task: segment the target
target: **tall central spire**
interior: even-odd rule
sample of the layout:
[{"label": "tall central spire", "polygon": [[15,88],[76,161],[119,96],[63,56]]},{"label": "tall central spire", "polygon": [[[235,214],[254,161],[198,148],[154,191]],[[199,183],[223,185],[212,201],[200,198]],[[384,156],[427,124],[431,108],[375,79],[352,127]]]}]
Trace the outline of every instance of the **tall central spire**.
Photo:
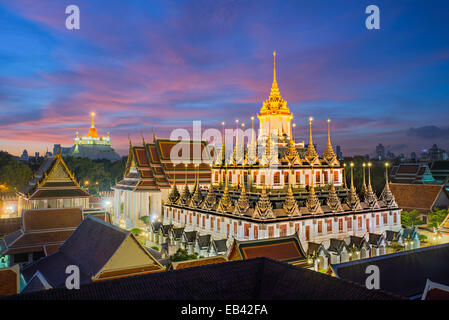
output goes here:
[{"label": "tall central spire", "polygon": [[91,128],[95,128],[94,122],[95,112],[92,112],[91,115],[92,119]]},{"label": "tall central spire", "polygon": [[273,81],[270,96],[280,96],[280,94],[276,79],[276,68],[275,63],[276,51],[273,51],[274,62],[273,65]]}]

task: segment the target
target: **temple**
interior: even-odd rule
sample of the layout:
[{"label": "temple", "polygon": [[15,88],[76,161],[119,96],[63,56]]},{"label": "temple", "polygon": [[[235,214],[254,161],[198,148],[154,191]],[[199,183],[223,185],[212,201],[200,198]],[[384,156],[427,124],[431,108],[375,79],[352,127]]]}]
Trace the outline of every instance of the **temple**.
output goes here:
[{"label": "temple", "polygon": [[114,150],[111,146],[111,142],[110,137],[108,132],[106,137],[99,135],[95,126],[94,118],[96,114],[92,112],[91,115],[92,118],[91,123],[87,136],[82,136],[80,137],[77,131],[75,137],[73,146],[69,148],[64,148],[59,145],[54,145],[54,154],[59,153],[64,156],[69,155],[76,157],[84,158],[88,158],[92,160],[103,159],[114,161],[119,160],[120,156]]},{"label": "temple", "polygon": [[18,192],[18,211],[19,215],[28,210],[56,208],[80,208],[84,210],[89,209],[89,202],[90,196],[80,185],[76,180],[74,176],[63,160],[59,153],[52,157],[46,157],[41,165],[27,185]]},{"label": "temple", "polygon": [[[297,234],[306,251],[310,242],[322,244],[329,250],[333,250],[334,245],[337,254],[345,256],[337,262],[347,261],[349,254],[343,239],[349,243],[349,236],[356,236],[376,239],[388,230],[396,231],[401,229],[399,209],[389,188],[388,180],[380,197],[375,193],[371,185],[370,167],[368,165],[368,184],[358,193],[353,182],[353,164],[351,164],[351,182],[346,182],[344,173],[345,167],[340,164],[332,148],[329,119],[327,144],[322,157],[317,153],[313,140],[312,124],[313,118],[309,118],[309,142],[304,151],[304,144],[296,143],[291,122],[293,116],[287,106],[287,101],[281,97],[274,68],[273,82],[269,97],[263,104],[258,116],[259,122],[258,138],[253,136],[247,146],[237,135],[232,154],[227,154],[224,139],[221,151],[216,153],[211,170],[211,182],[207,189],[200,188],[206,181],[197,179],[192,192],[179,192],[177,184],[172,181],[168,181],[172,186],[170,193],[164,199],[162,224],[174,228],[183,228],[184,233],[194,232],[199,237],[205,234],[211,235],[211,239],[236,239],[242,241],[281,237]],[[386,253],[384,247],[376,252]]]},{"label": "temple", "polygon": [[[183,185],[183,193],[184,197],[190,197],[190,187],[197,183],[201,186],[210,186],[210,164],[212,157],[207,149],[205,142],[188,141],[188,142],[173,141],[166,139],[158,139],[154,134],[152,143],[147,143],[142,136],[142,145],[134,145],[129,140],[129,149],[124,178],[113,187],[114,193],[114,223],[123,227],[130,228],[136,226],[143,225],[139,218],[149,216],[153,219],[161,216],[163,201],[169,198],[170,186]],[[170,156],[172,149],[176,145],[181,146],[177,161],[172,161]],[[200,149],[201,153],[207,155],[201,164],[201,159],[195,159],[193,150],[197,145]],[[183,155],[183,150],[191,150]]]}]

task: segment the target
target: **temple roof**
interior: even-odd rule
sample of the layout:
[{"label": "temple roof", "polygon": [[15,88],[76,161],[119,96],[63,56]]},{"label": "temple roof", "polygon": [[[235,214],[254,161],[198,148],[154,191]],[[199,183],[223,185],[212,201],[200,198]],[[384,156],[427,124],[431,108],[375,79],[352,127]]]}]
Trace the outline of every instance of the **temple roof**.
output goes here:
[{"label": "temple roof", "polygon": [[45,158],[43,162],[28,184],[18,192],[19,195],[31,200],[58,198],[70,198],[91,197],[88,193],[82,189],[60,155],[56,154],[55,156]]},{"label": "temple roof", "polygon": [[[176,182],[178,185],[186,183],[191,186],[196,181],[195,177],[199,175],[199,184],[208,184],[211,180],[211,176],[209,163],[213,160],[205,141],[175,141],[167,139],[155,139],[154,143],[146,143],[143,138],[143,145],[132,145],[130,141],[130,148],[124,178],[112,188],[119,189],[146,192],[158,192],[162,189],[168,189]],[[173,147],[178,149],[174,151],[176,159],[171,160],[173,156],[172,151]],[[188,162],[186,166],[183,162]],[[195,163],[199,163],[198,167]]]}]

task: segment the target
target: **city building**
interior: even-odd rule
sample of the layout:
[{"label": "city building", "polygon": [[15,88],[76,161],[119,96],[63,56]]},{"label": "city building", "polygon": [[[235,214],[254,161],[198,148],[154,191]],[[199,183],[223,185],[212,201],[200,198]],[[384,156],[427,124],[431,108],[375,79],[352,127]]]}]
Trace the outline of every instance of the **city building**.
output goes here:
[{"label": "city building", "polygon": [[340,145],[337,145],[336,148],[336,154],[337,158],[339,161],[343,160],[343,153],[342,153]]},{"label": "city building", "polygon": [[24,149],[22,154],[19,159],[21,161],[27,162],[29,160],[29,156],[27,151],[28,150]]},{"label": "city building", "polygon": [[20,216],[24,211],[29,210],[53,208],[76,208],[88,209],[90,195],[82,188],[64,162],[60,154],[57,154],[50,158],[45,158],[41,165],[27,185],[18,192],[18,212]]},{"label": "city building", "polygon": [[[231,156],[227,159],[222,151],[215,159],[211,169],[211,183],[207,190],[200,188],[200,182],[196,182],[193,192],[179,192],[174,183],[163,207],[162,224],[185,228],[185,232],[211,233],[212,239],[234,238],[240,241],[276,238],[297,234],[305,250],[309,241],[320,243],[327,242],[334,238],[342,240],[350,235],[363,236],[368,233],[382,233],[388,230],[397,230],[401,229],[400,218],[401,209],[397,205],[389,188],[388,179],[380,198],[372,190],[370,173],[363,193],[360,198],[354,185],[351,165],[351,180],[348,187],[343,174],[344,168],[337,159],[332,147],[330,135],[330,121],[328,121],[328,142],[323,156],[319,156],[314,147],[312,132],[312,118],[309,119],[309,143],[304,156],[298,154],[294,137],[290,136],[289,111],[285,101],[280,96],[275,77],[269,98],[264,103],[260,112],[263,116],[264,126],[258,131],[267,134],[266,128],[278,128],[268,135],[251,139],[251,144],[239,155],[237,143]],[[286,148],[285,153],[277,152],[273,146],[273,139]],[[255,144],[255,140],[264,140],[265,146],[261,148],[261,143]],[[282,121],[278,119],[278,113],[282,114]]]},{"label": "city building", "polygon": [[91,216],[87,216],[66,241],[52,254],[25,267],[22,272],[24,279],[28,282],[39,272],[41,278],[53,288],[64,288],[67,275],[65,271],[68,265],[77,265],[80,270],[80,284],[83,285],[100,281],[163,271],[166,270],[140,243],[130,231],[124,230]]},{"label": "city building", "polygon": [[95,113],[91,113],[92,121],[87,136],[80,136],[77,131],[75,137],[73,146],[69,148],[62,147],[58,144],[54,144],[53,155],[58,153],[63,156],[70,155],[81,158],[88,158],[92,160],[103,159],[114,161],[119,160],[120,158],[119,154],[115,152],[111,145],[109,131],[106,136],[99,136],[94,121]]},{"label": "city building", "polygon": [[376,147],[376,152],[375,150],[376,158],[379,160],[384,160],[386,156],[386,153],[385,148],[381,143],[377,146]]},{"label": "city building", "polygon": [[[154,136],[153,143],[146,143],[143,138],[143,145],[134,145],[130,142],[124,178],[113,187],[114,193],[113,205],[114,209],[114,223],[130,229],[136,226],[144,226],[139,218],[149,216],[153,220],[161,216],[163,200],[167,199],[170,189],[170,185],[184,184],[183,193],[190,194],[190,187],[198,182],[199,186],[209,186],[211,177],[209,163],[212,159],[205,142],[185,141],[181,142],[164,139],[158,139]],[[172,149],[176,145],[180,146],[180,153],[177,153],[177,162],[172,162],[170,157]],[[198,147],[203,157],[203,162],[199,159],[195,159],[193,150]],[[183,154],[184,150],[190,150],[189,154]]]}]

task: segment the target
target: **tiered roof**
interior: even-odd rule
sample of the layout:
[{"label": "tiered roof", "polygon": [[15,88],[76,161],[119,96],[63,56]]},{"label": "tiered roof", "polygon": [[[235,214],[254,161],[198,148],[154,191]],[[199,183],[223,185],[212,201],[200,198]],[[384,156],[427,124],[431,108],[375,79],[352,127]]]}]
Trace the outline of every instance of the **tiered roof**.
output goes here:
[{"label": "tiered roof", "polygon": [[87,192],[82,189],[72,173],[68,168],[60,155],[56,154],[54,157],[46,157],[41,165],[34,175],[30,182],[18,192],[19,195],[30,200],[50,199],[73,198],[85,198],[90,196]]},{"label": "tiered roof", "polygon": [[[124,178],[115,185],[114,189],[130,190],[141,192],[158,192],[162,189],[168,189],[175,183],[181,185],[186,183],[190,185],[198,181],[200,185],[210,183],[211,178],[209,162],[211,161],[211,156],[205,141],[174,141],[167,139],[159,139],[155,138],[153,143],[146,143],[144,139],[142,145],[135,146],[130,142],[128,157]],[[194,157],[196,149],[199,144],[202,157],[197,159]],[[172,149],[176,146],[179,151],[176,155],[176,159],[172,159]],[[190,150],[189,154],[182,154],[184,149]]]},{"label": "tiered roof", "polygon": [[50,254],[56,251],[63,242],[67,239],[83,220],[82,210],[78,208],[67,208],[63,209],[50,209],[30,210],[25,212],[22,216],[22,228],[4,237],[0,242],[1,254],[12,254],[38,252],[42,252],[46,255]]}]

